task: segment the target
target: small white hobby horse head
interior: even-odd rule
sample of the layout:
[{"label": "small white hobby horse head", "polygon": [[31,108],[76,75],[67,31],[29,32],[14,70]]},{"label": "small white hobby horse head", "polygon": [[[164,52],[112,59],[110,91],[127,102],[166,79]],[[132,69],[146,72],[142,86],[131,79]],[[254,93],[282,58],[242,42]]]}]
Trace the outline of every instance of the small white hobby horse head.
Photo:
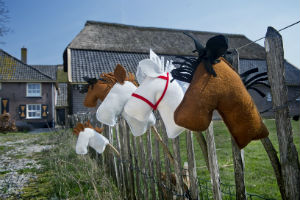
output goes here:
[{"label": "small white hobby horse head", "polygon": [[[183,98],[184,94],[182,89],[179,84],[175,81],[171,82],[172,78],[171,74],[169,73],[174,67],[172,62],[167,62],[165,71],[164,66],[164,58],[160,59],[151,49],[150,52],[150,59],[145,59],[139,62],[136,75],[138,81],[140,85],[134,92],[130,98],[127,102],[124,108],[124,115],[133,119],[135,119],[131,121],[142,121],[149,118],[153,110],[158,110],[161,116],[166,128],[167,134],[169,138],[174,138],[178,136],[185,129],[175,124],[173,115],[175,110]],[[134,127],[134,124],[129,123],[130,127]]]},{"label": "small white hobby horse head", "polygon": [[107,125],[111,126],[115,125],[119,116],[122,115],[130,126],[131,131],[134,136],[139,136],[146,132],[149,127],[154,125],[156,120],[152,112],[149,113],[149,115],[141,120],[135,120],[125,114],[123,110],[126,103],[136,89],[137,88],[133,83],[129,81],[125,81],[127,74],[125,68],[120,66],[115,68],[114,74],[117,78],[116,77],[117,81],[110,90],[105,98],[97,110],[96,117],[98,121]]}]

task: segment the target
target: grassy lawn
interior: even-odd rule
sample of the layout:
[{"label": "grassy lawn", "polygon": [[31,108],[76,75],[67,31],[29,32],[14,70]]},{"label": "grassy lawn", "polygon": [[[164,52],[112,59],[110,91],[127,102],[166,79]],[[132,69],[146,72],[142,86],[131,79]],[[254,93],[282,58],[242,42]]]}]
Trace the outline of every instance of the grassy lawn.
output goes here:
[{"label": "grassy lawn", "polygon": [[[245,179],[247,192],[257,194],[268,198],[281,199],[275,176],[270,161],[264,148],[260,141],[253,141],[244,149],[245,161]],[[218,162],[220,170],[220,178],[223,185],[221,186],[223,190],[227,191],[227,185],[234,185],[234,174],[231,143],[230,134],[222,121],[214,121],[214,132],[217,152]],[[197,169],[197,173],[200,179],[210,180],[210,178],[200,147],[194,137],[194,142],[196,159]],[[276,149],[279,157],[279,150],[276,132],[275,120],[264,120],[264,121],[270,133],[269,137]],[[292,121],[294,142],[299,153],[299,145],[300,141],[299,122]],[[185,134],[181,134],[180,137],[181,154],[182,162],[187,162],[186,143],[186,138]]]},{"label": "grassy lawn", "polygon": [[[15,160],[18,159],[32,159],[32,162],[38,164],[41,168],[29,167],[33,164],[31,162],[27,163],[25,167],[15,170],[16,173],[20,175],[33,174],[35,178],[31,178],[29,182],[25,184],[21,191],[14,195],[13,194],[4,199],[91,199],[120,199],[120,195],[116,188],[112,183],[110,178],[105,175],[103,168],[99,168],[98,163],[88,155],[82,156],[76,154],[75,151],[76,138],[72,135],[70,130],[66,131],[54,132],[37,134],[16,133],[0,134],[0,139],[1,143],[0,148],[0,154],[10,153],[5,156],[8,156]],[[54,147],[39,152],[35,152],[29,155],[25,153],[16,153],[12,155],[11,150],[18,149],[25,149],[33,145],[37,146],[46,145],[51,145]],[[12,172],[10,170],[6,171],[1,170],[0,179]],[[6,144],[13,144],[13,146],[5,145]],[[4,192],[8,192],[8,190],[4,190]]]},{"label": "grassy lawn", "polygon": [[[53,145],[55,147],[28,155],[23,153],[12,155],[8,154],[14,159],[30,158],[36,161],[42,167],[38,169],[30,168],[31,163],[27,163],[28,168],[18,169],[17,173],[21,174],[34,173],[37,178],[33,179],[23,188],[23,192],[20,197],[23,199],[47,199],[51,198],[58,199],[121,199],[120,193],[112,181],[105,173],[106,169],[102,166],[99,166],[99,162],[89,156],[80,156],[76,154],[74,149],[76,142],[76,138],[72,135],[70,130],[64,130],[62,131],[35,135],[23,133],[16,133],[0,134],[1,144],[6,143],[17,145],[23,148],[32,145]],[[274,173],[268,157],[260,141],[252,141],[245,149],[245,173],[246,189],[248,193],[255,194],[268,198],[281,199]],[[226,192],[230,190],[234,193],[234,175],[230,135],[226,127],[222,121],[214,121],[214,131],[221,182],[222,182],[221,189]],[[200,184],[207,184],[210,188],[210,177],[201,151],[195,137],[193,137],[196,158],[197,172]],[[269,137],[278,152],[278,145],[275,122],[274,120],[264,120],[270,133]],[[187,162],[186,141],[186,134],[180,134],[180,149],[182,162]],[[299,153],[300,137],[299,122],[292,122],[294,137],[294,142]],[[10,153],[14,146],[4,145],[0,145],[0,154]],[[10,171],[1,171],[0,178],[6,175]],[[164,169],[164,164],[162,150],[161,148],[161,153],[162,169]],[[223,195],[224,200],[228,198],[224,193]],[[168,147],[172,147],[170,139]]]}]

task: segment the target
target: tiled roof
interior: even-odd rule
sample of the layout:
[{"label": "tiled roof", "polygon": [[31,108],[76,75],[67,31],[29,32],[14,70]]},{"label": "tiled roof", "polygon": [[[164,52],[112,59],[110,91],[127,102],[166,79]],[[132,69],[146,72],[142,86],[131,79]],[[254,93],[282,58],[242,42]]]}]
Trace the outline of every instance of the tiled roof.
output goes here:
[{"label": "tiled roof", "polygon": [[56,80],[57,74],[58,65],[30,65],[34,68],[49,76],[54,80]]},{"label": "tiled roof", "polygon": [[[106,73],[113,72],[117,64],[121,64],[125,67],[127,71],[135,74],[138,63],[141,60],[149,57],[149,54],[133,53],[123,53],[115,52],[99,51],[95,51],[79,50],[71,49],[71,66],[72,82],[79,83],[84,83],[83,77],[85,76],[99,78],[101,73]],[[164,55],[165,59],[174,60],[176,56],[168,56]]]},{"label": "tiled roof", "polygon": [[47,74],[44,73],[37,68],[31,66],[24,63],[10,55],[4,51],[0,49],[0,81],[6,81],[13,82],[26,81],[47,82],[55,82],[55,81],[52,77]]},{"label": "tiled roof", "polygon": [[[77,83],[84,83],[83,77],[87,76],[91,78],[99,78],[100,73],[105,73],[112,72],[117,64],[121,64],[130,72],[135,73],[138,62],[145,58],[149,58],[149,54],[135,53],[129,53],[113,52],[105,51],[85,50],[71,49],[71,70],[72,82]],[[241,73],[253,68],[258,67],[260,72],[267,72],[266,61],[258,60],[240,59],[240,71]],[[286,72],[286,80],[288,85],[300,85],[300,70],[296,68],[287,62],[285,62]],[[166,55],[162,55],[166,59],[171,60],[175,60],[175,56]]]},{"label": "tiled roof", "polygon": [[67,83],[59,83],[58,85],[59,91],[59,95],[58,93],[56,107],[63,107],[68,106],[68,102],[67,97],[68,97],[67,88]]}]

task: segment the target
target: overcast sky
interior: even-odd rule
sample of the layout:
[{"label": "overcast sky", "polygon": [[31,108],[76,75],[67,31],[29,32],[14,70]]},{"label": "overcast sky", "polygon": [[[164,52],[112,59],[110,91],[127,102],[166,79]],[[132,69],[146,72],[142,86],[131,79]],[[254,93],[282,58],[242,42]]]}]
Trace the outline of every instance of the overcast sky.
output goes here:
[{"label": "overcast sky", "polygon": [[[14,56],[20,59],[20,48],[25,46],[28,50],[28,64],[62,64],[62,53],[66,47],[82,29],[87,20],[119,23],[131,25],[159,27],[228,33],[242,34],[252,40],[255,40],[265,35],[268,26],[272,26],[277,30],[300,20],[300,0],[294,0],[285,1],[281,0],[253,0],[249,1],[235,0],[229,0],[225,1],[217,0],[147,0],[4,0],[9,12],[10,20],[7,25],[12,31],[4,37],[0,39],[5,44],[0,44],[0,48]],[[290,62],[300,68],[300,23],[290,28],[281,32],[283,38],[285,54],[285,58]],[[259,44],[264,45],[263,39]]]}]

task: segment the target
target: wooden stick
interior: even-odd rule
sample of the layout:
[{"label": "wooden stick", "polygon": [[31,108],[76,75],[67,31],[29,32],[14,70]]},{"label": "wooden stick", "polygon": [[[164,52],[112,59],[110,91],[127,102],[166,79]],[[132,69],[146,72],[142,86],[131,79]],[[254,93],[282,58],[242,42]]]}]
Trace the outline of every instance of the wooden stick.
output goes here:
[{"label": "wooden stick", "polygon": [[171,153],[166,145],[163,141],[162,138],[158,132],[155,126],[153,126],[151,127],[155,134],[154,134],[157,139],[162,145],[163,149],[168,156],[169,159],[172,163],[174,166],[174,159]]},{"label": "wooden stick", "polygon": [[118,150],[112,145],[110,143],[106,144],[119,156],[120,156],[120,154]]}]

